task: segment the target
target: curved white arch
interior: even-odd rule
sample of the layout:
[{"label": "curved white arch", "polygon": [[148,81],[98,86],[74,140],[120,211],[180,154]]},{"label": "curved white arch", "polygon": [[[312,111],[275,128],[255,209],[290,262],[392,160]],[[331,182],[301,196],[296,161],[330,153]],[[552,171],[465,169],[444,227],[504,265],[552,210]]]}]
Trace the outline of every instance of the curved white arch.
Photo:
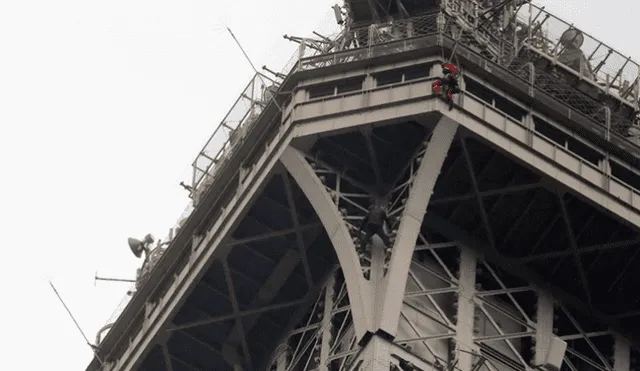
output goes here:
[{"label": "curved white arch", "polygon": [[397,333],[410,266],[415,246],[431,196],[445,160],[458,128],[458,123],[446,117],[442,117],[435,127],[420,163],[418,170],[411,186],[406,204],[402,214],[393,248],[389,269],[385,277],[384,286],[384,300],[381,306],[380,321],[376,327],[395,338]]},{"label": "curved white arch", "polygon": [[371,305],[366,298],[370,298],[370,287],[364,278],[361,265],[352,238],[340,212],[323,184],[299,150],[290,146],[284,150],[280,160],[286,169],[290,173],[313,207],[320,219],[330,239],[335,250],[344,275],[348,292],[354,325],[358,341],[368,332],[372,332],[373,323]]}]

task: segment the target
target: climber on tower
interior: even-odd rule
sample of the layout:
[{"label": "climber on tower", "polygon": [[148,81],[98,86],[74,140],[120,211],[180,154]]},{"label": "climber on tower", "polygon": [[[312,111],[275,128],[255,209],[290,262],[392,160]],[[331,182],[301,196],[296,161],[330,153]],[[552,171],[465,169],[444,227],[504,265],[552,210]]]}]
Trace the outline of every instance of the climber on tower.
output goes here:
[{"label": "climber on tower", "polygon": [[358,235],[359,237],[364,230],[365,236],[361,241],[361,247],[364,251],[373,236],[377,234],[382,240],[387,247],[391,247],[391,242],[384,229],[385,221],[390,228],[393,225],[388,216],[386,208],[386,203],[381,197],[376,197],[373,201],[358,231]]},{"label": "climber on tower", "polygon": [[443,78],[437,80],[432,83],[432,88],[435,93],[440,93],[446,91],[447,99],[449,103],[449,109],[451,110],[453,107],[453,94],[456,94],[460,92],[459,82],[458,84],[459,69],[454,65],[450,63],[443,63],[442,66],[443,74]]}]

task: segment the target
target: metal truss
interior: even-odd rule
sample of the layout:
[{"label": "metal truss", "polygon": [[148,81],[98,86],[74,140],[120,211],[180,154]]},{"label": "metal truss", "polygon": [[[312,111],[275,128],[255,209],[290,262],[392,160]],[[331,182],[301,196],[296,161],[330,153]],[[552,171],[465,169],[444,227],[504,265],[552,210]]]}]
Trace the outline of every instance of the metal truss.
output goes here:
[{"label": "metal truss", "polygon": [[404,294],[398,335],[392,340],[375,335],[365,344],[357,343],[346,285],[340,271],[336,271],[325,285],[315,303],[296,328],[287,334],[286,339],[274,354],[271,369],[275,371],[308,370],[374,370],[387,369],[378,365],[383,359],[391,369],[479,371],[530,370],[543,365],[552,336],[568,343],[562,369],[574,371],[588,369],[607,371],[630,370],[630,347],[628,342],[605,328],[595,327],[588,321],[578,318],[546,293],[526,283],[514,281],[493,265],[476,256],[473,251],[454,242],[428,243],[426,235],[420,234],[419,243],[415,248]]},{"label": "metal truss", "polygon": [[[350,180],[348,176],[315,158],[306,156],[315,173],[323,184],[340,212],[350,233],[360,260],[363,276],[367,280],[371,279],[372,262],[374,258],[374,245],[362,246],[360,242],[362,236],[358,234],[360,225],[366,214],[372,198],[375,194],[372,187],[361,185],[355,180]],[[388,199],[389,208],[388,215],[393,222],[385,232],[390,235],[391,241],[395,240],[400,218],[406,206],[411,186],[417,174],[421,159],[425,155],[427,142],[416,153],[403,172],[402,177],[389,194]],[[392,251],[392,246],[384,248],[383,273],[387,272]],[[356,191],[346,192],[342,189],[346,185],[348,189],[356,189]]]},{"label": "metal truss", "polygon": [[[239,239],[231,239],[227,247],[249,244],[295,234],[298,245],[297,251],[291,250],[278,262],[272,261],[254,249],[250,253],[259,255],[275,266],[273,273],[263,282],[258,282],[242,273],[232,269],[224,257],[221,262],[228,293],[224,293],[205,283],[200,283],[206,290],[211,291],[223,296],[228,296],[232,307],[232,312],[223,316],[211,317],[196,308],[191,309],[197,312],[201,312],[203,319],[171,326],[168,332],[179,332],[215,355],[223,358],[226,362],[235,367],[244,367],[248,369],[258,369],[252,360],[247,335],[257,323],[260,314],[292,307],[306,307],[317,294],[319,288],[318,284],[313,282],[306,253],[306,247],[302,239],[302,233],[306,231],[315,231],[319,233],[321,229],[320,223],[314,223],[302,225],[298,219],[290,184],[286,174],[282,174],[287,196],[287,205],[280,205],[291,211],[294,228],[268,232]],[[303,265],[305,272],[305,277],[309,290],[304,298],[289,302],[271,304],[282,285],[288,280],[298,263]],[[189,334],[185,330],[214,323],[224,322],[233,321],[234,325],[223,345],[221,351]],[[249,306],[250,310],[241,310],[239,306],[232,273],[254,282],[261,286],[254,300]],[[197,370],[198,368],[188,364],[187,360],[180,359],[170,353],[165,343],[163,349],[165,356],[167,370],[171,370],[171,361],[179,363],[191,369]],[[269,230],[269,228],[256,220],[252,220],[263,230]],[[244,218],[252,218],[250,214]],[[268,198],[267,194],[262,196]]]},{"label": "metal truss", "polygon": [[[290,149],[284,153],[281,160],[312,204],[331,239],[343,268],[353,305],[358,341],[362,340],[365,335],[380,330],[395,336],[401,304],[401,293],[396,288],[405,286],[411,256],[426,209],[441,168],[457,130],[457,124],[448,119],[442,119],[435,127],[430,137],[425,140],[398,176],[387,195],[379,194],[380,187],[362,184],[322,162],[321,158],[306,156],[294,149]],[[368,211],[372,199],[381,196],[386,198],[390,223],[385,231],[392,245],[386,246],[375,236],[371,244],[364,245],[359,234],[362,221]],[[354,301],[353,295],[358,295],[359,299]],[[380,176],[376,175],[379,184]]]},{"label": "metal truss", "polygon": [[348,299],[347,288],[342,276],[337,270],[328,280],[312,307],[299,324],[286,335],[281,347],[278,348],[272,358],[271,369],[280,371],[285,370],[301,369],[308,370],[335,368],[342,370],[349,362],[357,352],[356,338],[351,315],[351,310]]},{"label": "metal truss", "polygon": [[[582,328],[583,321],[560,306],[555,312],[549,299],[538,299],[537,315],[531,313],[529,300],[519,301],[516,294],[535,290],[527,286],[511,287],[501,280],[495,268],[478,259],[470,249],[462,249],[459,266],[454,270],[436,250],[450,248],[452,243],[430,244],[420,229],[426,204],[454,202],[460,199],[475,199],[481,211],[483,229],[493,250],[497,249],[482,198],[497,192],[517,192],[538,187],[534,184],[491,191],[479,191],[465,142],[461,139],[473,187],[473,193],[455,199],[429,200],[432,190],[428,185],[438,177],[427,176],[426,165],[431,165],[439,173],[440,165],[429,156],[431,141],[420,148],[389,194],[390,215],[396,219],[387,231],[395,245],[383,247],[377,240],[370,248],[360,246],[357,228],[366,211],[373,189],[314,159],[305,162],[314,172],[302,181],[294,176],[316,210],[328,208],[326,200],[330,200],[331,210],[321,215],[322,225],[328,232],[340,259],[344,280],[339,289],[325,287],[321,325],[315,328],[322,336],[306,335],[311,329],[291,335],[314,338],[313,351],[292,352],[292,365],[297,365],[307,356],[319,365],[340,361],[339,369],[352,367],[369,343],[362,341],[366,332],[373,333],[381,327],[399,343],[420,345],[425,349],[422,361],[464,370],[485,368],[493,371],[505,366],[518,370],[541,364],[548,338],[554,332],[569,343],[565,364],[572,371],[588,365],[596,369],[623,371],[629,368],[629,343],[604,328]],[[464,44],[519,76],[529,85],[531,95],[536,87],[615,132],[627,135],[632,120],[578,91],[576,87],[555,73],[537,70],[527,49],[495,38],[490,31],[477,29],[469,33],[456,15],[440,13],[358,27],[346,27],[339,42],[302,40],[297,70],[317,68],[421,48],[418,38],[436,35]],[[214,322],[233,320],[236,324],[222,351],[224,358],[231,364],[254,368],[246,335],[254,324],[240,319],[256,314],[304,304],[312,300],[319,283],[312,281],[301,232],[320,225],[301,226],[297,219],[289,179],[285,179],[288,202],[295,226],[293,230],[279,231],[230,242],[233,246],[295,232],[298,246],[278,263],[273,276],[268,279],[250,310],[239,310],[229,264],[222,262],[233,310],[230,314],[171,327],[168,331],[179,331]],[[233,135],[243,135],[239,130],[252,122],[271,98],[271,87],[263,86],[261,76],[255,76],[239,100],[250,102],[250,109],[239,111],[231,120],[225,119],[214,136],[221,136],[221,141],[210,140],[194,166],[193,188],[203,193],[215,175],[215,169],[234,153]],[[591,302],[587,267],[583,266],[579,255],[624,247],[639,241],[633,240],[590,246],[577,246],[581,231],[573,231],[563,198],[559,195],[561,211],[557,218],[565,224],[571,246],[564,252],[536,254],[537,245],[528,257],[519,258],[522,263],[559,258],[555,271],[564,259],[574,260],[587,301]],[[274,286],[280,288],[297,262],[302,263],[309,290],[305,298],[289,303],[266,305],[274,296]],[[414,272],[411,253],[428,253],[439,268],[429,268],[443,287],[429,287]],[[477,284],[477,265],[484,266],[498,288],[483,292]],[[625,100],[635,89],[634,106],[640,79],[619,91]],[[453,340],[453,353],[443,353],[433,343]],[[163,352],[171,371],[171,359],[193,369],[187,361],[174,359],[164,343]],[[526,338],[535,339],[535,355],[528,354],[523,347]],[[437,322],[437,331],[419,327],[425,317]],[[405,285],[418,286],[405,294],[403,302],[393,300]],[[317,181],[324,195],[310,195],[308,183]],[[344,333],[327,319],[339,316],[346,329]],[[434,158],[439,161],[450,144],[441,145]],[[624,65],[607,84],[607,92],[621,75]],[[488,298],[505,296],[506,308]],[[500,342],[506,349],[498,352],[487,343]],[[610,286],[610,292],[628,269],[628,264]],[[537,47],[530,30],[527,47]],[[492,330],[481,331],[477,326],[480,321]],[[276,357],[277,368],[287,363],[281,357]],[[439,301],[438,296],[454,295],[454,299]],[[410,310],[418,314],[420,321],[411,320]],[[350,303],[346,304],[341,290],[348,292]],[[517,331],[505,324],[512,322],[519,325]],[[305,48],[314,49],[313,56],[305,55]],[[545,317],[544,328],[534,318]],[[407,325],[414,332],[411,336],[404,334]],[[428,311],[410,302],[417,299]],[[358,328],[358,318],[364,318],[365,323]],[[518,220],[509,234],[517,232]],[[219,149],[214,143],[226,143]],[[554,321],[563,325],[554,329]],[[422,186],[416,186],[422,176]],[[221,351],[211,348],[213,354]]]}]

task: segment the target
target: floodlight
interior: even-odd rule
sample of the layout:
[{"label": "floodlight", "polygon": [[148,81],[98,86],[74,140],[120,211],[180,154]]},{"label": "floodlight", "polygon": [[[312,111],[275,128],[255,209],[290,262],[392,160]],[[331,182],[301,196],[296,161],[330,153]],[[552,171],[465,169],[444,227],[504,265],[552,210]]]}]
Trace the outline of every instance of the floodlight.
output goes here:
[{"label": "floodlight", "polygon": [[138,258],[140,258],[143,252],[148,255],[149,249],[148,245],[152,244],[154,241],[153,235],[149,234],[144,237],[143,241],[133,238],[128,238],[128,244],[133,254]]}]

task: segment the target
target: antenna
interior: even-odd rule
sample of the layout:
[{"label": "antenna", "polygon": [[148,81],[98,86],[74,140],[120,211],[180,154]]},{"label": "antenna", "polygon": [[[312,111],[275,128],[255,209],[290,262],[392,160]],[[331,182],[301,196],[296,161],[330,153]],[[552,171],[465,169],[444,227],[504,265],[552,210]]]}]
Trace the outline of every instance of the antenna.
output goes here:
[{"label": "antenna", "polygon": [[[225,25],[225,27],[228,31],[233,39],[240,49],[243,54],[245,58],[251,66],[254,71],[260,79],[265,86],[266,89],[267,85],[267,84],[262,75],[262,74],[259,73],[257,69],[240,43],[232,31],[229,27]],[[273,101],[281,113],[283,113],[283,110],[277,101],[275,96],[274,95]]]},{"label": "antenna", "polygon": [[102,366],[104,363],[98,354],[98,349],[96,345],[91,344],[75,318],[68,307],[63,300],[55,287],[51,281],[48,281],[50,285],[60,302],[63,306],[75,325],[78,330],[84,339],[86,343],[91,349],[97,359]]},{"label": "antenna", "polygon": [[130,283],[134,283],[137,281],[133,279],[131,279],[111,278],[111,277],[99,277],[97,272],[95,273],[94,282],[94,288],[96,285],[97,281],[115,282]]},{"label": "antenna", "polygon": [[270,73],[276,77],[276,78],[280,78],[283,79],[287,76],[281,73],[276,72],[270,69],[265,65],[263,65],[261,69]]}]

